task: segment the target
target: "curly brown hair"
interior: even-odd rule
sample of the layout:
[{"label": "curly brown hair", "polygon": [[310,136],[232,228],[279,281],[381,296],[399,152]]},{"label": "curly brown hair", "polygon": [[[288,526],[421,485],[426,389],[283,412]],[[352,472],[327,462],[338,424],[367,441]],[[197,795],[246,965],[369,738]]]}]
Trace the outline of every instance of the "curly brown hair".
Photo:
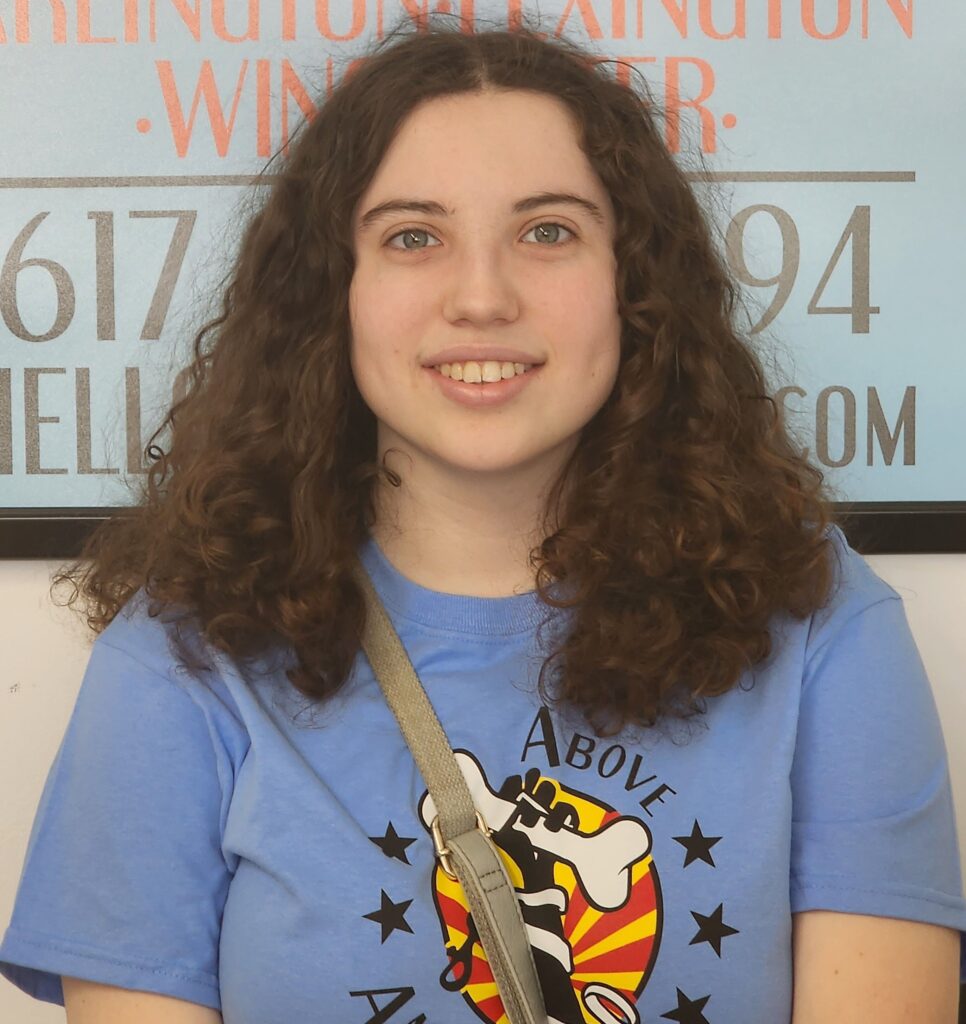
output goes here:
[{"label": "curly brown hair", "polygon": [[[564,102],[578,122],[581,146],[611,198],[616,216],[616,291],[622,323],[619,375],[608,399],[589,423],[546,501],[543,541],[529,552],[537,592],[545,605],[575,609],[572,627],[540,667],[539,688],[543,700],[581,709],[598,735],[706,711],[704,699],[725,693],[772,650],[770,619],[781,611],[803,619],[830,599],[832,501],[823,476],[791,441],[756,354],[735,323],[741,298],[714,240],[709,219],[662,138],[659,109],[644,82],[629,86],[606,73],[607,60],[565,39],[545,39],[528,25],[476,33],[427,18],[413,34],[397,28],[358,61],[311,118],[301,124],[262,205],[246,224],[218,315],[198,330],[182,393],[144,450],[152,464],[132,506],[104,521],[89,536],[77,561],[53,578],[85,594],[88,626],[98,634],[141,587],[159,608],[181,608],[213,646],[244,663],[279,643],[297,656],[285,675],[301,694],[320,702],[342,687],[361,648],[366,603],[352,574],[357,552],[374,522],[373,490],[380,478],[397,487],[400,477],[376,459],[376,419],[361,398],[350,368],[348,296],[354,267],[351,227],[356,205],[408,113],[427,99],[491,88],[537,90]],[[185,663],[196,664],[177,627],[174,648]],[[569,596],[557,600],[546,590],[557,580],[568,583]],[[170,425],[170,451],[152,443]]]}]

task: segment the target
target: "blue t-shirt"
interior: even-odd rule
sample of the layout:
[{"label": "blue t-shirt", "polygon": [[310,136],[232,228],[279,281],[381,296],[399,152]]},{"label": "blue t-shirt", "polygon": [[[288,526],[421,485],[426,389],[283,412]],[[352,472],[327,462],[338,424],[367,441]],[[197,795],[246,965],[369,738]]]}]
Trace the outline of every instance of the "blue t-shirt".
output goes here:
[{"label": "blue t-shirt", "polygon": [[[966,912],[946,751],[934,700],[898,594],[832,529],[841,569],[832,603],[802,622],[778,615],[772,656],[692,723],[598,739],[581,716],[544,707],[534,690],[541,660],[535,627],[550,614],[545,640],[567,620],[530,593],[497,598],[450,595],[418,586],[398,572],[370,538],[360,554],[457,753],[478,806],[504,852],[521,902],[551,1021],[573,1024],[670,1020],[772,1024],[790,1018],[792,988],[791,914],[812,908],[886,916],[966,929]],[[501,1004],[459,887],[435,866],[430,829],[432,805],[405,741],[361,651],[345,689],[319,710],[286,682],[283,663],[245,674],[214,652],[216,670],[200,681],[175,670],[165,626],[136,599],[96,638],[70,721],[40,799],[9,926],[0,949],[0,973],[33,997],[62,1005],[61,974],[158,993],[220,1009],[226,1024],[497,1022]]]}]

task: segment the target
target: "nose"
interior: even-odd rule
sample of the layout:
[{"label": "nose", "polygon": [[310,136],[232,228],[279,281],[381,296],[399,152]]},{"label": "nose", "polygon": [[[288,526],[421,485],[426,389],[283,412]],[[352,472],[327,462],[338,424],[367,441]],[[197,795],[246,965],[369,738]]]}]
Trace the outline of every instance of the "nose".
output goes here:
[{"label": "nose", "polygon": [[466,248],[453,262],[453,275],[447,287],[443,313],[452,322],[466,320],[476,323],[490,323],[496,320],[511,321],[517,317],[519,309],[518,280],[515,276],[509,255],[496,246],[483,243]]}]

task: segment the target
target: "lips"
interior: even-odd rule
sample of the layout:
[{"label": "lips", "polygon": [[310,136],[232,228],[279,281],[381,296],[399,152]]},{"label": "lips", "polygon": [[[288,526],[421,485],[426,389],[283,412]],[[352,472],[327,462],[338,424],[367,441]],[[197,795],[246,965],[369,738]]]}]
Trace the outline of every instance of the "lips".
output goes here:
[{"label": "lips", "polygon": [[541,372],[540,367],[536,366],[522,374],[516,374],[510,378],[504,378],[496,382],[468,383],[444,376],[439,370],[425,366],[424,371],[432,376],[436,385],[444,396],[461,405],[476,410],[490,409],[510,402],[524,390],[530,387],[533,381]]}]

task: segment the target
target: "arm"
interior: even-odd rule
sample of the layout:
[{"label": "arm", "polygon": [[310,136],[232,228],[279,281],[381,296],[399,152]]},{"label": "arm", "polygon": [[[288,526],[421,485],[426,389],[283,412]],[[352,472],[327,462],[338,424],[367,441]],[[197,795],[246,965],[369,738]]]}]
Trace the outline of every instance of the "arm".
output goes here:
[{"label": "arm", "polygon": [[62,978],[67,1024],[126,1024],[135,1020],[140,1024],[222,1024],[222,1015],[211,1008],[160,994],[125,989],[65,976]]},{"label": "arm", "polygon": [[959,933],[953,929],[902,919],[816,910],[793,914],[793,967],[794,975],[792,1024],[872,1024],[957,1024],[959,992]]}]

